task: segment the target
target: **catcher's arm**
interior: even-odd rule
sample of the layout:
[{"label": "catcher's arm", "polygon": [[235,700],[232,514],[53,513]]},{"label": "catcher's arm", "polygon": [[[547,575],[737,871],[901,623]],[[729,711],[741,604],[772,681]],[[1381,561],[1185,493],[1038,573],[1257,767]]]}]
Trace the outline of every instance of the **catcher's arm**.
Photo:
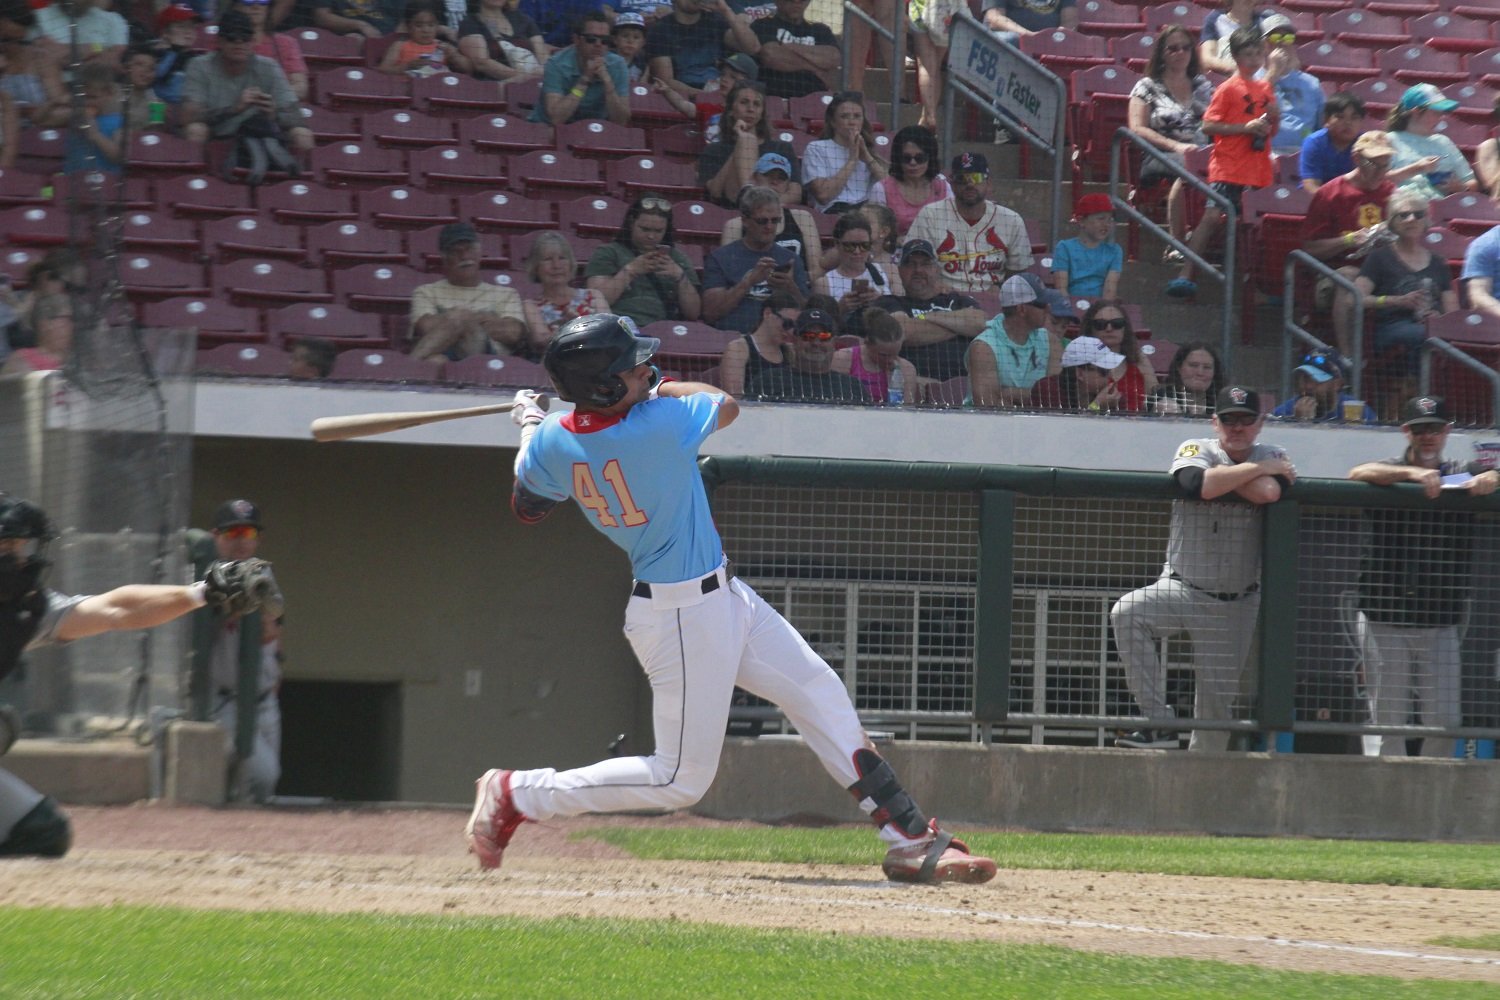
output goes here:
[{"label": "catcher's arm", "polygon": [[59,641],[70,641],[113,631],[149,628],[168,622],[203,606],[204,602],[200,586],[126,585],[103,594],[88,597],[68,611],[59,623],[56,634]]},{"label": "catcher's arm", "polygon": [[283,610],[283,598],[268,561],[256,558],[242,560],[213,562],[202,582],[205,604],[227,617],[242,616],[261,609],[273,617],[279,616]]}]

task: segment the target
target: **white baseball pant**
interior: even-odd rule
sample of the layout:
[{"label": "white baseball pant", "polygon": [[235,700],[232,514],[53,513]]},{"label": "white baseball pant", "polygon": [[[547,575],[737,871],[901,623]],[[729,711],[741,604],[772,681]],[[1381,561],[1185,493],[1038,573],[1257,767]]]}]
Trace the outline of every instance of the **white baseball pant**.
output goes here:
[{"label": "white baseball pant", "polygon": [[[1259,593],[1224,602],[1166,575],[1152,584],[1122,596],[1111,609],[1110,616],[1129,689],[1147,719],[1166,720],[1175,717],[1166,700],[1166,671],[1159,655],[1158,641],[1175,633],[1187,632],[1192,639],[1195,680],[1194,719],[1229,720],[1234,699],[1241,693],[1244,671],[1253,643],[1259,605]],[[1189,741],[1190,750],[1226,750],[1230,734],[1225,730],[1194,730]]]},{"label": "white baseball pant", "polygon": [[[1356,636],[1363,661],[1372,722],[1378,725],[1407,725],[1415,700],[1418,719],[1421,725],[1456,727],[1462,725],[1460,639],[1456,627],[1412,627],[1373,622],[1362,611],[1356,615]],[[1389,735],[1366,740],[1366,753],[1370,755],[1378,738],[1378,756],[1406,756],[1406,737]],[[1422,757],[1449,757],[1454,753],[1455,739],[1443,737],[1430,737],[1423,739]]]}]

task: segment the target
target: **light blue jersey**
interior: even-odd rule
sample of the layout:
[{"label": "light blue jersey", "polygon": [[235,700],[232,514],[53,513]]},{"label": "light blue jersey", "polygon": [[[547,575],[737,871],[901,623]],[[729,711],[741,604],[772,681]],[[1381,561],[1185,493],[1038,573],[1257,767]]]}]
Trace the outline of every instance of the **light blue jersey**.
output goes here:
[{"label": "light blue jersey", "polygon": [[673,583],[704,576],[718,568],[724,556],[697,465],[698,448],[717,427],[721,394],[697,393],[683,398],[663,397],[634,405],[620,418],[582,412],[549,415],[536,429],[517,473],[521,485],[532,494],[558,501],[574,498],[589,522],[629,554],[635,579],[651,583]]}]

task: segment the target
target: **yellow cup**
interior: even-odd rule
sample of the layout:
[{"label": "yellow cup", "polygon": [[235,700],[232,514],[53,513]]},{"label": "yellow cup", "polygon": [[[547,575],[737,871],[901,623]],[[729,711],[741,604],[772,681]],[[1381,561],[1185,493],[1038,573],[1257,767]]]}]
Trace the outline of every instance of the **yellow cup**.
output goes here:
[{"label": "yellow cup", "polygon": [[1343,421],[1349,423],[1360,423],[1364,421],[1365,402],[1358,400],[1348,399],[1343,401]]}]

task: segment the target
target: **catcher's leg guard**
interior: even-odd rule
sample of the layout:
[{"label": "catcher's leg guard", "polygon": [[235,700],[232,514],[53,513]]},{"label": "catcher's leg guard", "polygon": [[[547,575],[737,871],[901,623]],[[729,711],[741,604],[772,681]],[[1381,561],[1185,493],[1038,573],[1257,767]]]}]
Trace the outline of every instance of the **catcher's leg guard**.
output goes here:
[{"label": "catcher's leg guard", "polygon": [[27,856],[60,857],[66,854],[71,845],[71,827],[68,818],[58,807],[55,801],[48,797],[40,802],[11,828],[9,836],[0,845],[0,856]]},{"label": "catcher's leg guard", "polygon": [[876,826],[883,827],[889,824],[909,838],[918,839],[929,833],[929,822],[908,792],[903,789],[889,764],[874,751],[862,748],[853,754],[853,763],[861,778],[849,787],[849,791],[861,802],[868,798],[875,806],[869,813]]}]

